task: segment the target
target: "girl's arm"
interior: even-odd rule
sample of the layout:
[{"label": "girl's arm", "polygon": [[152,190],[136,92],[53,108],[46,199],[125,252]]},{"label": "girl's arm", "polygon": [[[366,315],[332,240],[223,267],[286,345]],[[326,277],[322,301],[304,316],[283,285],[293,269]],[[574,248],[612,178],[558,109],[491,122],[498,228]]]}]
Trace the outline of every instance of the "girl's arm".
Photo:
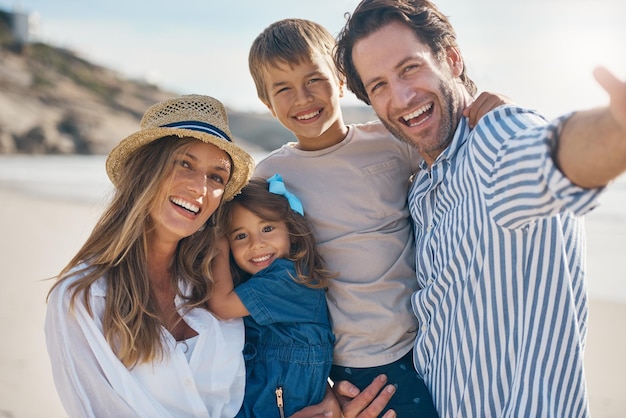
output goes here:
[{"label": "girl's arm", "polygon": [[212,268],[214,281],[211,296],[208,301],[209,310],[222,319],[231,319],[244,317],[250,314],[234,290],[234,286],[230,268],[230,262],[229,258],[230,250],[228,240],[224,237],[218,241],[219,253],[214,260]]}]

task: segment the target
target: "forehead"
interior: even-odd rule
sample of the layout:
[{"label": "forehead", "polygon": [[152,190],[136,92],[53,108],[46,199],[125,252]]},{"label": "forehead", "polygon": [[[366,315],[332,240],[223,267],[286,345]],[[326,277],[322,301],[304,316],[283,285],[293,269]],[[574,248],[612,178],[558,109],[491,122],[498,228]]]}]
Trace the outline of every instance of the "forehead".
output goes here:
[{"label": "forehead", "polygon": [[264,71],[268,84],[272,84],[283,80],[301,77],[317,72],[327,74],[334,74],[332,63],[330,58],[318,53],[308,57],[303,58],[297,62],[288,62],[280,61],[266,66]]},{"label": "forehead", "polygon": [[188,147],[184,147],[178,151],[181,154],[187,155],[199,163],[214,166],[222,167],[230,172],[231,166],[231,160],[229,154],[220,148],[213,144],[203,142],[199,140],[193,140]]},{"label": "forehead", "polygon": [[372,70],[388,67],[394,67],[404,60],[432,55],[428,45],[420,40],[410,27],[402,23],[395,21],[381,27],[363,38],[356,41],[352,53],[352,58],[358,73],[363,78],[365,74],[375,72]]}]

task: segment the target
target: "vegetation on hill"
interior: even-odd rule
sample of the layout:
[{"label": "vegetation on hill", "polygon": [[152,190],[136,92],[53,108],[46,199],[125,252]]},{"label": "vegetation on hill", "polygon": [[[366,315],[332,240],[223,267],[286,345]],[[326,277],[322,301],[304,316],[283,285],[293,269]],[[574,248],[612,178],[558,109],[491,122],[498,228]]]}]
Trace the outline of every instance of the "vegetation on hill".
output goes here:
[{"label": "vegetation on hill", "polygon": [[[54,153],[105,154],[124,137],[138,129],[141,116],[149,105],[176,95],[143,81],[129,80],[112,70],[89,62],[70,50],[39,42],[21,45],[14,39],[11,29],[11,13],[0,10],[0,153]],[[272,150],[293,139],[293,135],[278,123],[269,113],[247,113],[229,109],[231,129],[238,142],[252,150]],[[373,119],[373,113],[366,107],[345,108],[346,122],[360,122]]]}]

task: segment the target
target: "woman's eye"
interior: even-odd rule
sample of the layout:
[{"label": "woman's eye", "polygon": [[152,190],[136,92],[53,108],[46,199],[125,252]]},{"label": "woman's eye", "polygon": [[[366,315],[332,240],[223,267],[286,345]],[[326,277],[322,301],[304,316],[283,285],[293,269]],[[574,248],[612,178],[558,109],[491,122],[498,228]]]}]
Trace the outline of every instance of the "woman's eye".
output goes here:
[{"label": "woman's eye", "polygon": [[217,174],[212,174],[214,175],[209,175],[206,177],[220,184],[225,184],[225,181],[223,177]]}]

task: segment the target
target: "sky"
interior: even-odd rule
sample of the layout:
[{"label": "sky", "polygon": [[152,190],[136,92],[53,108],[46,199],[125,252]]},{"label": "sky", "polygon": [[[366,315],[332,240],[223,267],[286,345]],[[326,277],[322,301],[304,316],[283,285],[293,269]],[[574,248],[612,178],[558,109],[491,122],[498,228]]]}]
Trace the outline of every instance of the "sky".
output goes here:
[{"label": "sky", "polygon": [[[247,65],[248,50],[255,37],[273,21],[290,17],[306,18],[322,24],[336,36],[345,22],[344,13],[354,10],[358,0],[219,0],[182,0],[174,1],[152,0],[0,0],[0,9],[32,13],[36,39],[72,50],[82,57],[117,71],[126,77],[151,81],[172,92],[182,94],[198,93],[214,96],[235,110],[266,112],[258,98]],[[626,81],[626,1],[615,0],[434,0],[453,24],[469,75],[477,83],[479,91],[490,91],[504,94],[520,105],[537,109],[551,118],[572,111],[607,104],[608,97],[592,77],[592,69],[599,65],[605,66]],[[343,99],[343,105],[358,104],[357,98],[350,95]]]}]

